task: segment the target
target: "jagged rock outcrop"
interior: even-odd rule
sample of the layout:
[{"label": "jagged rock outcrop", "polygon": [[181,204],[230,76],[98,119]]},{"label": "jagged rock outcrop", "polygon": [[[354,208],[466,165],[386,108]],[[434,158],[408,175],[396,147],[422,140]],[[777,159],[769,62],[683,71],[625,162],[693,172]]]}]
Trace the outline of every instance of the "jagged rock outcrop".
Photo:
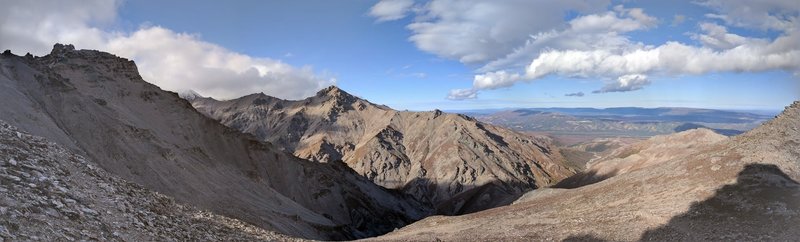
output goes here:
[{"label": "jagged rock outcrop", "polygon": [[298,240],[233,219],[177,203],[171,198],[145,189],[140,186],[123,180],[105,171],[92,162],[42,138],[23,133],[0,120],[0,194],[0,238],[9,241],[86,241],[90,240],[153,241],[161,240],[188,241],[253,241],[257,240],[280,241]]},{"label": "jagged rock outcrop", "polygon": [[462,214],[509,203],[525,191],[554,184],[576,172],[564,164],[564,159],[548,138],[530,137],[505,129],[479,122],[467,116],[447,113],[437,110],[430,112],[402,112],[358,98],[332,85],[318,92],[315,96],[295,101],[283,100],[262,94],[254,94],[227,101],[220,101],[209,98],[193,99],[192,104],[199,111],[228,126],[254,135],[300,157],[322,162],[341,160],[361,175],[386,188],[399,189],[437,208],[440,214]]},{"label": "jagged rock outcrop", "polygon": [[70,45],[57,44],[50,54],[42,57],[6,55],[0,56],[0,118],[24,131],[46,138],[96,163],[102,168],[118,176],[197,207],[254,224],[260,227],[299,237],[317,239],[344,239],[371,236],[392,230],[427,214],[417,203],[401,194],[376,186],[344,165],[336,163],[323,164],[300,159],[221,124],[197,112],[187,101],[142,80],[133,61],[94,50],[76,50]]},{"label": "jagged rock outcrop", "polygon": [[789,241],[800,238],[800,182],[800,102],[795,102],[780,115],[757,128],[739,136],[726,138],[706,130],[696,130],[654,138],[621,150],[610,157],[595,162],[591,165],[621,172],[599,182],[570,189],[549,188],[532,191],[512,205],[457,217],[429,217],[389,234],[373,239],[395,241],[418,240],[509,240],[532,241],[541,240],[596,241],[600,240],[623,241]]}]

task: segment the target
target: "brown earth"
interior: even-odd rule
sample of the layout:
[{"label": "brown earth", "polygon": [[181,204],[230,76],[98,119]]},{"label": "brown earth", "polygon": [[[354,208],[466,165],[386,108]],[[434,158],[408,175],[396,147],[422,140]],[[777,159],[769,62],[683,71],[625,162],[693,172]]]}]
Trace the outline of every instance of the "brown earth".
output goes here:
[{"label": "brown earth", "polygon": [[42,57],[18,56],[8,53],[0,55],[0,118],[28,133],[44,137],[86,158],[115,175],[194,206],[293,236],[315,239],[340,239],[365,237],[381,234],[425,216],[429,212],[412,199],[378,186],[339,163],[324,164],[300,159],[269,144],[263,143],[250,136],[224,126],[198,113],[188,102],[141,79],[134,62],[110,54],[91,50],[76,50],[70,45],[57,44],[50,54]]},{"label": "brown earth", "polygon": [[549,138],[538,136],[528,136],[506,129],[480,122],[468,116],[446,113],[437,110],[429,112],[416,112],[398,111],[357,98],[332,85],[318,92],[315,96],[296,101],[284,100],[260,94],[254,94],[227,101],[220,101],[209,98],[191,98],[192,104],[199,111],[228,126],[254,135],[263,140],[284,148],[299,157],[322,162],[342,160],[355,171],[379,185],[392,189],[399,189],[434,208],[441,214],[462,214],[507,204],[526,191],[551,185],[575,173],[575,169],[568,166],[558,149]]},{"label": "brown earth", "polygon": [[793,241],[800,237],[800,184],[800,111],[800,100],[791,105],[778,117],[745,134],[728,139],[706,130],[696,130],[654,138],[632,146],[591,165],[601,175],[611,175],[601,181],[571,189],[546,188],[530,192],[512,205],[456,217],[438,216],[430,217],[386,235],[371,239],[385,241],[429,241],[433,240],[456,241],[545,241],[562,240],[593,241],[600,240],[623,241],[649,240],[690,241],[712,240],[717,241]]}]

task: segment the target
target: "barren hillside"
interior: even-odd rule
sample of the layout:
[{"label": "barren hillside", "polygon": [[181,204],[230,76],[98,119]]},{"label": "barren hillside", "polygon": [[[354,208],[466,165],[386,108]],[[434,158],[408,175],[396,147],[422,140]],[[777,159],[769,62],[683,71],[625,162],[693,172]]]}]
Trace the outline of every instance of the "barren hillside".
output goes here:
[{"label": "barren hillside", "polygon": [[208,98],[192,98],[192,104],[198,110],[230,127],[252,134],[261,139],[282,147],[300,157],[323,162],[341,160],[361,175],[386,188],[399,189],[435,207],[441,214],[461,214],[507,204],[526,191],[551,185],[573,174],[575,170],[568,167],[557,149],[548,138],[527,136],[509,130],[480,122],[467,116],[445,113],[438,110],[430,112],[402,112],[355,97],[332,85],[318,92],[315,96],[296,101],[283,100],[261,94],[255,94],[228,101],[219,101]]},{"label": "barren hillside", "polygon": [[221,124],[202,115],[174,93],[164,91],[142,80],[133,62],[107,53],[89,50],[76,50],[70,45],[57,44],[49,55],[41,57],[21,56],[5,53],[0,58],[0,98],[5,101],[0,107],[0,118],[28,133],[45,137],[87,158],[113,174],[198,207],[245,221],[261,227],[299,237],[318,239],[355,238],[380,234],[420,218],[427,213],[411,199],[373,184],[344,165],[335,163],[324,164],[300,159]]},{"label": "barren hillside", "polygon": [[745,134],[727,139],[706,130],[695,130],[651,139],[591,165],[601,174],[606,170],[618,171],[612,176],[599,182],[571,189],[541,189],[529,193],[512,205],[456,217],[436,216],[425,219],[374,240],[424,241],[437,239],[454,241],[463,240],[600,240],[625,241],[646,240],[691,241],[711,240],[722,241],[796,240],[800,235],[797,225],[800,220],[800,142],[800,102],[795,102],[776,118]]},{"label": "barren hillside", "polygon": [[169,197],[150,191],[110,174],[84,158],[41,138],[26,134],[5,123],[0,122],[0,191],[4,194],[0,199],[0,237],[14,241],[38,240],[53,241],[96,240],[106,241],[111,240],[144,241],[167,240],[226,240],[249,241],[259,240],[282,241],[299,240],[274,232],[265,230],[243,222],[177,203]]}]

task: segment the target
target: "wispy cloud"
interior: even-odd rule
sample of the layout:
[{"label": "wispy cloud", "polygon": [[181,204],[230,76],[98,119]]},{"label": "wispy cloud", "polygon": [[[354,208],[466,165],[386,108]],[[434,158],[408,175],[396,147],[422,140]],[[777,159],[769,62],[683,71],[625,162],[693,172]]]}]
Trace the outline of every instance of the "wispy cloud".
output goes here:
[{"label": "wispy cloud", "polygon": [[446,98],[450,100],[461,100],[476,99],[477,97],[477,91],[473,89],[454,89],[449,92],[449,93]]},{"label": "wispy cloud", "polygon": [[599,90],[592,91],[595,93],[621,92],[625,92],[639,90],[650,84],[650,80],[644,75],[632,74],[634,75],[625,75],[620,77],[614,82],[609,83],[603,87]]},{"label": "wispy cloud", "polygon": [[382,0],[371,8],[368,14],[371,16],[375,17],[378,22],[397,20],[402,18],[406,16],[407,12],[409,12],[414,4],[414,0]]},{"label": "wispy cloud", "polygon": [[565,96],[570,97],[583,97],[585,94],[582,92],[577,92],[573,93],[569,93],[565,94]]}]

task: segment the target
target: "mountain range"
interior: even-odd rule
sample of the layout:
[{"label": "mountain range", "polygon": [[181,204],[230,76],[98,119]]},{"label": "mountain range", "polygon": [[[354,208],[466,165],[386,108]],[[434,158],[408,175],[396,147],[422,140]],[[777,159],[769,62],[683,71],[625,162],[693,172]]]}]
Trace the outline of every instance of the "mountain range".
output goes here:
[{"label": "mountain range", "polygon": [[[362,239],[381,241],[537,241],[541,240],[594,241],[666,240],[670,241],[731,240],[756,241],[767,240],[792,241],[800,236],[800,101],[796,101],[771,120],[757,114],[687,109],[631,109],[581,110],[568,114],[547,110],[519,110],[476,117],[439,111],[419,112],[399,111],[358,98],[332,85],[303,100],[284,100],[258,93],[231,100],[214,100],[190,91],[166,92],[142,79],[134,62],[108,53],[58,44],[47,56],[17,56],[8,51],[0,54],[0,192],[0,234],[4,240],[180,240],[339,240]],[[642,136],[595,139],[566,147],[545,136],[524,133],[514,124],[569,126],[573,133],[597,129],[645,130]],[[745,133],[732,136],[720,135],[721,123]],[[603,125],[585,126],[586,121]]]},{"label": "mountain range", "polygon": [[503,128],[483,123],[465,115],[445,113],[441,111],[417,112],[399,111],[358,98],[332,85],[320,91],[314,96],[301,100],[284,100],[262,94],[254,94],[231,100],[222,101],[199,97],[190,98],[192,104],[197,110],[229,127],[251,134],[259,139],[279,146],[301,158],[322,162],[342,161],[358,173],[375,183],[386,188],[399,190],[427,204],[439,214],[462,214],[507,204],[526,191],[551,185],[575,173],[576,169],[568,166],[558,149],[547,137],[531,137]]},{"label": "mountain range", "polygon": [[420,240],[513,240],[528,241],[545,240],[592,241],[790,241],[800,237],[797,227],[800,222],[800,129],[800,101],[796,101],[775,118],[744,134],[729,138],[705,129],[695,129],[675,134],[659,136],[618,149],[608,156],[590,163],[586,171],[565,181],[560,188],[539,189],[528,193],[511,205],[457,217],[433,216],[376,239],[383,241]]}]

